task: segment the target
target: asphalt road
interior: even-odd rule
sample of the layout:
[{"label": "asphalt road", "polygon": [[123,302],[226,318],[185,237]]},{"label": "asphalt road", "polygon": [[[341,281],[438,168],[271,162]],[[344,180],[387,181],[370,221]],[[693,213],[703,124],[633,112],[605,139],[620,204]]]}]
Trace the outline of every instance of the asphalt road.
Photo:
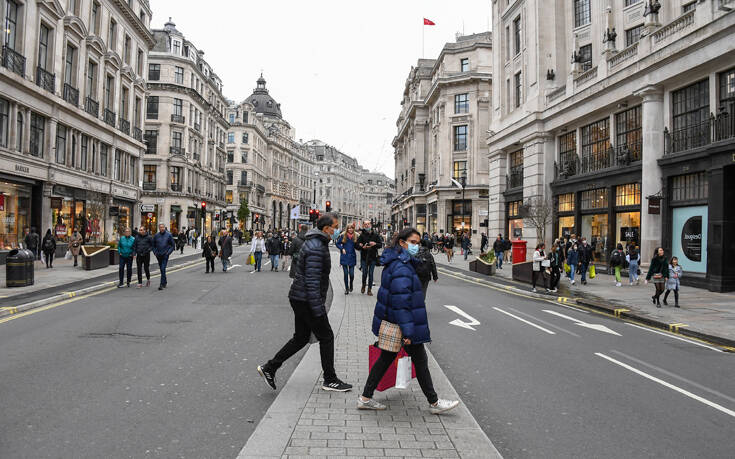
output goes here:
[{"label": "asphalt road", "polygon": [[[485,432],[504,456],[516,458],[535,457],[683,457],[732,458],[735,442],[735,356],[660,332],[634,326],[618,320],[552,303],[499,291],[440,273],[440,281],[431,285],[429,291],[429,319],[433,341],[431,351]],[[449,324],[458,319],[472,327]],[[468,318],[446,305],[458,307]],[[615,334],[600,330],[601,325]]]},{"label": "asphalt road", "polygon": [[[249,267],[239,266],[224,274],[220,271],[205,275],[203,262],[195,267],[170,273],[168,289],[157,291],[158,278],[152,280],[153,287],[114,289],[0,323],[0,458],[140,458],[151,457],[230,458],[236,456],[277,394],[264,386],[254,367],[272,355],[292,334],[293,316],[286,297],[290,281],[287,273],[266,271],[252,275]],[[276,378],[283,385],[304,352],[285,364]],[[232,262],[244,265],[245,255],[237,254]]]}]

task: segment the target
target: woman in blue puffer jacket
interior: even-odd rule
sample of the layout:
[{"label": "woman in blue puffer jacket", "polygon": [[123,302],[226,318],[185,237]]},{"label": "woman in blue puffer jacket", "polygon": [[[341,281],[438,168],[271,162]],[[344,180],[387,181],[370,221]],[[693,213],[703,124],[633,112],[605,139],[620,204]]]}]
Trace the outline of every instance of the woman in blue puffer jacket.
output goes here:
[{"label": "woman in blue puffer jacket", "polygon": [[[415,366],[418,382],[430,405],[429,410],[435,414],[443,413],[456,407],[460,402],[439,399],[434,389],[428,366],[428,360],[424,344],[431,341],[422,287],[414,267],[414,257],[419,251],[420,233],[415,228],[404,228],[395,236],[392,246],[384,250],[381,259],[383,269],[372,326],[373,333],[378,336],[383,321],[399,325],[403,347]],[[397,352],[392,352],[381,349],[380,357],[371,369],[362,394],[358,399],[357,409],[385,410],[386,406],[372,399],[375,388],[397,356]]]},{"label": "woman in blue puffer jacket", "polygon": [[356,259],[355,242],[356,244],[355,228],[355,224],[350,224],[347,228],[338,238],[336,242],[336,246],[340,251],[340,264],[343,268],[345,289],[345,295],[349,294],[353,289],[354,275],[354,268],[356,264]]}]

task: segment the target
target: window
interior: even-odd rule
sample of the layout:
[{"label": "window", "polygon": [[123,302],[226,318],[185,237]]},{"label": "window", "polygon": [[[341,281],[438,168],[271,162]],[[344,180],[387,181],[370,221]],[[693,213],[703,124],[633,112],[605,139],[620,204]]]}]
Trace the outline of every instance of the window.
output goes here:
[{"label": "window", "polygon": [[178,55],[179,54],[181,53],[181,42],[179,41],[174,40],[173,43],[173,53]]},{"label": "window", "polygon": [[632,45],[640,40],[642,30],[644,25],[638,25],[638,26],[625,30],[625,46],[627,47]]},{"label": "window", "polygon": [[234,124],[235,120],[235,115],[234,113],[230,113],[229,116],[229,122],[230,124]]},{"label": "window", "polygon": [[514,47],[514,55],[520,54],[521,48],[521,17],[519,16],[513,20],[513,27],[514,41],[513,39]]},{"label": "window", "polygon": [[454,126],[454,151],[465,151],[467,148],[467,125],[462,125],[458,126]]},{"label": "window", "polygon": [[4,147],[8,147],[9,131],[9,103],[7,100],[0,98],[0,146]]},{"label": "window", "polygon": [[234,144],[235,142],[235,136],[233,132],[229,132],[228,134],[227,132],[227,143],[230,144]]},{"label": "window", "polygon": [[708,199],[708,179],[706,171],[697,173],[675,176],[671,178],[671,202],[697,200],[704,200]]},{"label": "window", "polygon": [[467,72],[470,70],[469,65],[469,58],[464,58],[460,59],[460,71],[463,72]]},{"label": "window", "polygon": [[514,75],[515,103],[516,108],[520,107],[522,102],[522,89],[521,76],[521,72],[519,72]]},{"label": "window", "polygon": [[630,6],[640,2],[641,0],[625,0],[624,6]]},{"label": "window", "polygon": [[506,61],[510,59],[511,55],[510,46],[511,40],[510,27],[506,25],[505,30],[505,37],[504,35],[505,41],[505,47],[504,45],[505,51],[505,55]]},{"label": "window", "polygon": [[146,144],[146,154],[157,154],[158,130],[146,130],[144,139]]},{"label": "window", "polygon": [[121,155],[120,150],[115,149],[115,155],[114,153],[113,173],[113,179],[119,181],[121,176]]},{"label": "window", "polygon": [[45,133],[45,125],[46,119],[42,116],[36,113],[31,113],[30,135],[31,133],[30,142],[30,152],[33,156],[40,157],[44,157]]},{"label": "window", "polygon": [[462,175],[467,173],[466,161],[454,161],[453,164],[453,173],[452,178],[460,182]]},{"label": "window", "polygon": [[126,120],[128,119],[129,89],[123,85],[121,92],[120,109],[120,118]]},{"label": "window", "polygon": [[116,46],[116,26],[117,24],[115,20],[111,18],[110,23],[108,35],[108,46],[109,48],[114,50]]},{"label": "window", "polygon": [[175,191],[180,191],[181,189],[181,167],[171,167],[171,182],[172,190]]},{"label": "window", "polygon": [[150,81],[156,81],[160,80],[160,64],[149,64],[148,79]]},{"label": "window", "polygon": [[143,75],[144,54],[142,50],[138,47],[136,60],[137,72],[138,75],[141,76]]},{"label": "window", "polygon": [[[16,131],[16,150],[22,151],[23,143],[24,125],[24,121],[23,114],[19,111],[17,112]],[[0,108],[0,113],[2,113],[2,108]],[[0,138],[3,136],[0,132]],[[0,118],[2,115],[0,114]],[[0,124],[2,124],[1,120]]]},{"label": "window", "polygon": [[144,165],[143,172],[143,189],[156,189],[156,181],[157,165]]},{"label": "window", "polygon": [[129,36],[125,35],[124,41],[123,58],[123,59],[125,63],[130,64],[131,52],[131,40]]},{"label": "window", "polygon": [[77,143],[76,136],[70,129],[69,134],[71,138],[71,145],[70,156],[69,165],[72,167],[76,167],[76,153]]},{"label": "window", "polygon": [[724,108],[732,119],[732,117],[735,111],[735,68],[719,74],[719,94],[720,108]]},{"label": "window", "polygon": [[182,116],[183,114],[183,101],[182,99],[174,98],[173,105],[173,114],[177,116]]},{"label": "window", "polygon": [[248,172],[244,170],[242,172],[241,170],[240,183],[243,186],[247,184],[247,176]]},{"label": "window", "polygon": [[100,175],[106,177],[108,174],[108,166],[109,146],[102,143],[100,146]]},{"label": "window", "polygon": [[243,144],[247,144],[249,140],[249,134],[247,133],[243,133],[242,136],[242,142]]},{"label": "window", "polygon": [[575,193],[570,193],[557,196],[558,200],[557,209],[558,212],[571,212],[575,210]]},{"label": "window", "polygon": [[592,46],[593,45],[590,44],[580,47],[579,52],[580,60],[582,71],[586,71],[592,68]]},{"label": "window", "polygon": [[606,188],[600,188],[591,190],[583,191],[581,197],[581,209],[584,210],[606,208],[608,207],[608,197]]},{"label": "window", "polygon": [[149,96],[147,100],[147,108],[146,119],[158,119],[159,105],[159,96]]},{"label": "window", "polygon": [[245,111],[243,113],[243,121],[244,123],[248,123],[248,113],[249,112]]},{"label": "window", "polygon": [[615,206],[624,206],[641,205],[641,187],[640,183],[631,183],[633,184],[617,185],[615,192],[616,199]]},{"label": "window", "polygon": [[229,190],[227,190],[225,196],[225,200],[227,204],[232,204],[233,202],[233,191]]},{"label": "window", "polygon": [[90,60],[88,64],[87,75],[87,95],[90,99],[95,100],[97,91],[97,64]]},{"label": "window", "polygon": [[226,173],[226,184],[229,185],[233,185],[233,172],[232,170],[228,170]]},{"label": "window", "polygon": [[247,163],[248,161],[248,152],[245,151],[241,153],[241,162],[243,163]]},{"label": "window", "polygon": [[177,131],[173,131],[175,132],[172,132],[172,143],[175,148],[180,149],[182,144],[182,132]]},{"label": "window", "polygon": [[90,24],[94,35],[99,35],[99,29],[100,13],[99,15],[100,6],[98,2],[93,2],[91,10],[91,19]]},{"label": "window", "polygon": [[641,154],[642,138],[641,134],[642,126],[642,113],[641,106],[637,106],[615,115],[616,131],[616,146],[619,147],[627,146],[631,156],[631,160],[637,160],[641,159]]},{"label": "window", "polygon": [[49,42],[50,30],[45,24],[41,24],[40,28],[39,37],[38,60],[38,66],[45,70],[46,70],[50,67],[49,58]]},{"label": "window", "polygon": [[520,208],[522,204],[522,201],[513,201],[508,203],[508,217],[516,217],[520,216]]},{"label": "window", "polygon": [[590,21],[591,16],[590,13],[590,0],[574,0],[574,18],[575,28],[588,24]]},{"label": "window", "polygon": [[609,166],[608,155],[608,151],[610,147],[609,130],[609,118],[605,118],[601,120],[586,126],[581,129],[582,166],[583,172],[587,172],[601,169]]},{"label": "window", "polygon": [[559,160],[561,165],[564,166],[566,164],[574,163],[576,158],[576,131],[572,131],[565,134],[559,137],[559,153],[560,151]]},{"label": "window", "polygon": [[176,66],[175,69],[175,83],[179,84],[183,84],[184,80],[184,70],[182,67]]},{"label": "window", "polygon": [[56,162],[60,164],[65,164],[66,160],[66,138],[67,134],[66,127],[60,124],[57,125],[57,130],[55,146],[56,152]]},{"label": "window", "polygon": [[18,5],[14,0],[9,0],[6,2],[5,31],[5,39],[4,44],[9,48],[15,50],[16,45],[17,29]]},{"label": "window", "polygon": [[227,163],[233,163],[234,161],[234,151],[228,151],[227,154]]},{"label": "window", "polygon": [[469,97],[467,93],[462,94],[458,94],[454,96],[454,110],[455,114],[464,113],[469,113]]},{"label": "window", "polygon": [[80,164],[79,166],[81,170],[86,171],[87,169],[88,148],[89,142],[89,137],[85,135],[81,136],[80,160]]},{"label": "window", "polygon": [[[709,81],[706,79],[672,93],[673,135],[674,151],[697,147],[701,145],[709,139],[709,127],[702,129],[700,125],[708,121],[709,113]],[[703,136],[698,131],[706,131]]]},{"label": "window", "polygon": [[114,97],[114,77],[108,74],[106,77],[105,88],[105,109],[112,111],[114,102],[113,103]]}]

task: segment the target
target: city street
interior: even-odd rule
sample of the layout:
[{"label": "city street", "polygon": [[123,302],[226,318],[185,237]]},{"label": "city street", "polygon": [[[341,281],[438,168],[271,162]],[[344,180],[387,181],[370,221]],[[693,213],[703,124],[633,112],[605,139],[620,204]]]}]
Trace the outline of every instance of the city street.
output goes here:
[{"label": "city street", "polygon": [[[254,368],[291,336],[293,316],[285,295],[291,282],[286,272],[270,273],[268,264],[260,274],[250,274],[251,267],[237,266],[224,274],[217,259],[217,273],[204,275],[204,262],[180,271],[170,270],[168,289],[157,291],[158,277],[148,289],[114,288],[46,310],[41,308],[28,315],[0,321],[0,458],[66,458],[179,457],[202,458],[235,457],[276,395],[264,385]],[[285,382],[303,352],[281,369],[277,380]],[[232,263],[245,265],[245,256],[237,251]]]}]

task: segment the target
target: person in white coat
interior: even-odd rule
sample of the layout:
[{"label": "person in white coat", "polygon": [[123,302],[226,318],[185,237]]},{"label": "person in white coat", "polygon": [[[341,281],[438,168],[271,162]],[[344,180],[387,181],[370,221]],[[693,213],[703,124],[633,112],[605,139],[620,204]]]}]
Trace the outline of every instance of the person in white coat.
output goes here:
[{"label": "person in white coat", "polygon": [[261,266],[262,256],[265,251],[266,253],[266,246],[262,231],[257,231],[252,241],[250,250],[250,254],[253,254],[255,261],[253,265],[253,272],[257,271],[260,272],[261,270]]},{"label": "person in white coat", "polygon": [[545,247],[545,243],[541,243],[537,245],[533,255],[532,272],[532,292],[536,292],[536,286],[539,276],[541,277],[547,294],[549,291],[544,273],[546,267],[542,266],[546,256],[544,251]]}]

